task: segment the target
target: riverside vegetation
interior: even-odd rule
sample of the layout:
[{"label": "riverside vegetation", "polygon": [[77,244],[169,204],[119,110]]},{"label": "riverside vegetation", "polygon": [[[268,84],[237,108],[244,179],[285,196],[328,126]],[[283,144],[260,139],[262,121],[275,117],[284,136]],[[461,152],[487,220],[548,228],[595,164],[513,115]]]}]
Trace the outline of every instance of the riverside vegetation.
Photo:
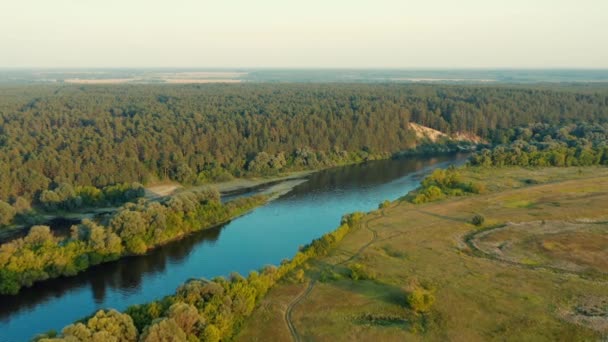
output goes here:
[{"label": "riverside vegetation", "polygon": [[124,256],[142,254],[150,249],[193,232],[215,226],[242,214],[266,202],[267,197],[261,195],[236,199],[225,204],[221,203],[219,192],[212,190],[201,190],[184,192],[158,202],[152,201],[142,201],[135,203],[129,203],[120,208],[105,225],[89,220],[83,220],[81,224],[73,226],[69,238],[58,238],[53,235],[48,226],[32,226],[28,236],[0,245],[0,294],[16,294],[22,286],[30,286],[35,282],[57,277],[74,275],[94,265],[117,259]]},{"label": "riverside vegetation", "polygon": [[340,226],[334,231],[324,235],[299,251],[291,260],[285,260],[279,267],[269,266],[258,272],[251,272],[247,278],[234,274],[228,279],[219,277],[212,280],[198,279],[190,280],[176,290],[175,294],[153,302],[130,307],[123,314],[113,310],[100,310],[91,317],[64,328],[60,334],[52,332],[37,336],[37,341],[162,341],[211,341],[215,342],[228,339],[238,330],[245,320],[253,311],[256,305],[273,285],[311,258],[326,255],[351,230],[355,229],[363,217],[363,213],[354,213],[344,217]]}]

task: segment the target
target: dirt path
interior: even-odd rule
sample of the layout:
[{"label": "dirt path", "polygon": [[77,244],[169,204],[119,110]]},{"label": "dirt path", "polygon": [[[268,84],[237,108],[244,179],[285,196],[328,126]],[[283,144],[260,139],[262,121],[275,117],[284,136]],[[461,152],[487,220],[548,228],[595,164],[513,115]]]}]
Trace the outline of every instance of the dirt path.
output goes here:
[{"label": "dirt path", "polygon": [[288,306],[285,313],[285,320],[290,331],[291,337],[292,335],[292,340],[298,342],[302,340],[299,336],[291,318],[292,312],[295,306],[305,298],[312,290],[315,284],[316,280],[311,280],[308,285],[306,289],[299,294]]},{"label": "dirt path", "polygon": [[[305,290],[300,293],[288,306],[285,312],[285,320],[290,332],[293,341],[300,342],[301,338],[298,334],[292,319],[292,313],[295,307],[309,295],[313,289],[316,283],[316,279],[312,279]],[[374,222],[385,217],[384,211],[381,211],[381,216],[368,220],[364,224],[365,228],[370,231],[373,235],[372,239],[361,247],[358,251],[346,259],[333,265],[333,266],[337,266],[345,264],[360,256],[368,247],[379,240],[379,236],[378,232],[370,227],[370,223]]]}]

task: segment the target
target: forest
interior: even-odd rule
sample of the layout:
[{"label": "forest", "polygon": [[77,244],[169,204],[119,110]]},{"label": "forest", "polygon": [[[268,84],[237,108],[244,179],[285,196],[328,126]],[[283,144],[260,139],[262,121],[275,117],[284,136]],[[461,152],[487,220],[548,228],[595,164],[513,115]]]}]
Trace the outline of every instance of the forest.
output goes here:
[{"label": "forest", "polygon": [[[508,143],[513,137],[509,130],[534,123],[563,124],[575,122],[603,124],[608,116],[608,89],[601,87],[553,87],[375,84],[244,84],[240,85],[151,85],[77,86],[56,85],[2,86],[0,93],[0,226],[33,206],[50,210],[100,204],[106,201],[93,198],[107,187],[122,184],[145,184],[161,180],[172,180],[188,185],[253,175],[271,175],[285,171],[317,168],[388,157],[394,153],[410,149],[421,143],[408,124],[412,122],[448,133],[471,133],[493,142]],[[127,200],[132,200],[136,193],[130,190]]]},{"label": "forest", "polygon": [[485,149],[472,155],[469,163],[474,166],[496,167],[507,166],[531,166],[535,167],[552,166],[564,167],[577,166],[608,165],[608,124],[591,124],[583,122],[564,125],[553,125],[545,123],[538,123],[512,129],[501,132],[501,140],[507,142],[498,145],[491,149]]}]

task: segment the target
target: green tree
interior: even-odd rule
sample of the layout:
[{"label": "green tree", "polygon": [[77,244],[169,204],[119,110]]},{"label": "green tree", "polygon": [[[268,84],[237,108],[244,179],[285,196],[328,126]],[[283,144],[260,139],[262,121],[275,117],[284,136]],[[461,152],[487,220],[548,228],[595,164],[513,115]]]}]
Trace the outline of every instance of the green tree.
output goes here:
[{"label": "green tree", "polygon": [[5,202],[1,201],[0,202],[0,226],[3,225],[7,225],[11,223],[16,214],[16,210],[9,204]]},{"label": "green tree", "polygon": [[187,336],[185,332],[181,329],[174,319],[170,318],[163,318],[154,322],[144,330],[140,339],[141,342],[187,342]]}]

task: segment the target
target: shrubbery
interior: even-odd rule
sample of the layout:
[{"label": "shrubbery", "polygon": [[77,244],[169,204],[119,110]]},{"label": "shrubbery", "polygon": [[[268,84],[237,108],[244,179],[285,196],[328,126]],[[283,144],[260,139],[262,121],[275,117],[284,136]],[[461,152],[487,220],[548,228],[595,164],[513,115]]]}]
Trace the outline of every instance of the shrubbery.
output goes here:
[{"label": "shrubbery", "polygon": [[423,180],[419,189],[413,193],[407,196],[412,203],[419,204],[440,200],[449,196],[460,196],[466,193],[480,193],[486,190],[483,185],[469,182],[468,184],[461,181],[460,174],[457,169],[453,167],[449,167],[448,169],[437,169]]},{"label": "shrubbery", "polygon": [[407,305],[414,311],[420,313],[425,313],[431,310],[432,307],[435,302],[435,298],[433,294],[430,290],[424,288],[419,285],[414,285],[408,292],[407,290],[406,299]]},{"label": "shrubbery", "polygon": [[383,209],[389,207],[391,204],[392,203],[388,200],[386,200],[380,203],[378,208],[381,209]]},{"label": "shrubbery", "polygon": [[476,226],[481,226],[483,225],[485,221],[485,217],[482,215],[478,214],[472,217],[474,218],[471,219],[471,223]]},{"label": "shrubbery", "polygon": [[371,270],[368,269],[365,265],[357,263],[354,263],[349,265],[350,277],[352,280],[372,280],[376,278],[376,274]]}]

